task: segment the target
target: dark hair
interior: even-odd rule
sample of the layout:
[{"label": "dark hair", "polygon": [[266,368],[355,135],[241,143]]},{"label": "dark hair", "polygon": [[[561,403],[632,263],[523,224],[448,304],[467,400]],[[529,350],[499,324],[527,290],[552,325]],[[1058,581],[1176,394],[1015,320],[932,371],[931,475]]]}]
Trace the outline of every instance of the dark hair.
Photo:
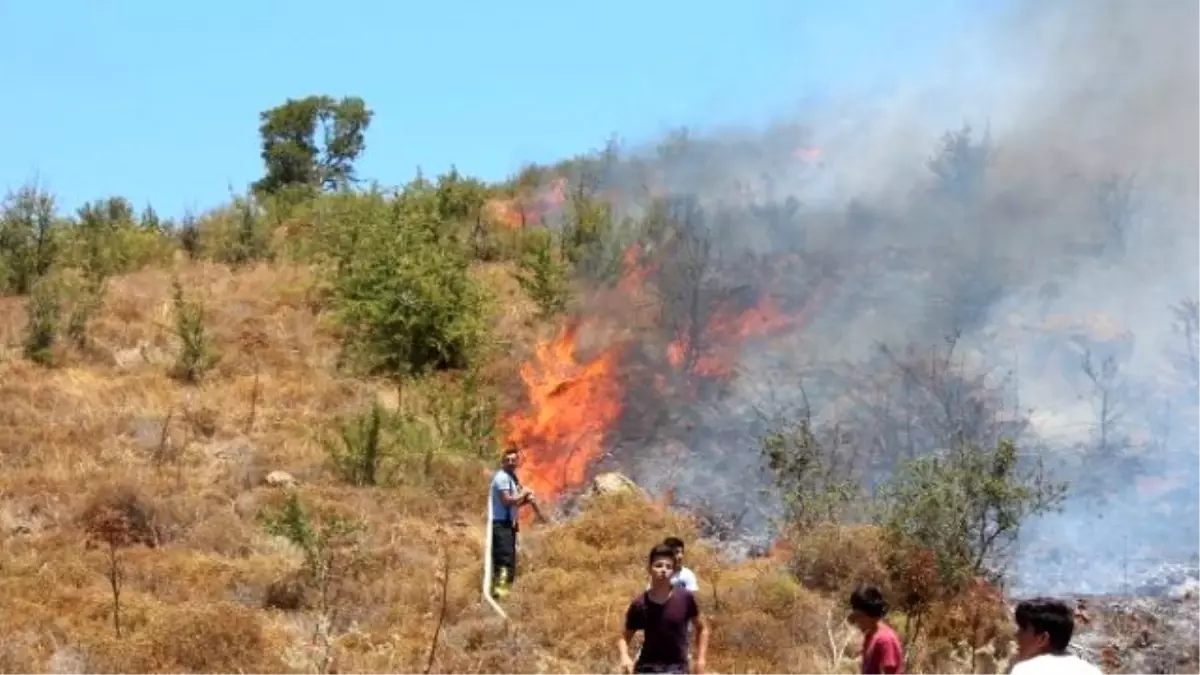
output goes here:
[{"label": "dark hair", "polygon": [[652,548],[648,556],[648,565],[652,565],[656,560],[665,558],[670,560],[674,565],[675,559],[675,549],[667,545],[660,543]]},{"label": "dark hair", "polygon": [[663,540],[662,545],[670,547],[678,551],[683,552],[685,549],[685,544],[681,538],[672,536]]},{"label": "dark hair", "polygon": [[506,457],[515,454],[519,454],[520,451],[518,447],[514,445],[508,447],[502,452],[502,457]]},{"label": "dark hair", "polygon": [[850,605],[852,609],[863,614],[876,619],[881,619],[887,614],[888,605],[882,593],[877,587],[870,585],[860,585],[853,590],[850,596]]},{"label": "dark hair", "polygon": [[1036,634],[1046,634],[1052,651],[1061,652],[1066,650],[1072,638],[1074,627],[1074,611],[1064,602],[1050,597],[1039,597],[1020,602],[1015,609],[1015,620],[1020,630],[1029,630]]}]

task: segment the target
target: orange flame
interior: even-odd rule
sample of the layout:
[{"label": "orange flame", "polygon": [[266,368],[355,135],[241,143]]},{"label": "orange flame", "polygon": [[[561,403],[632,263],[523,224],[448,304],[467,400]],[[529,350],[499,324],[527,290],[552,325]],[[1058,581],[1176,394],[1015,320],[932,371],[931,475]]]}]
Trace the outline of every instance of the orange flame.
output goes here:
[{"label": "orange flame", "polygon": [[521,473],[523,482],[541,498],[553,500],[565,490],[584,484],[588,468],[603,455],[605,435],[621,413],[621,389],[615,377],[618,354],[616,348],[609,348],[592,361],[582,364],[576,360],[577,324],[569,324],[554,338],[536,345],[535,359],[521,366],[520,373],[526,387],[529,404],[527,413],[517,413],[509,418],[508,442],[524,449]]},{"label": "orange flame", "polygon": [[522,226],[544,224],[548,216],[561,208],[567,198],[567,182],[565,178],[560,177],[555,179],[545,188],[536,192],[532,195],[521,195],[507,199],[493,199],[488,201],[484,208],[485,214],[489,220],[513,229],[521,228]]},{"label": "orange flame", "polygon": [[[690,369],[693,374],[708,377],[724,377],[730,374],[737,359],[740,346],[748,338],[770,334],[788,328],[793,320],[783,313],[772,298],[764,297],[758,305],[735,315],[719,312],[701,332],[701,342]],[[690,343],[688,336],[680,336],[668,345],[667,356],[671,365],[677,369],[685,367]]]},{"label": "orange flame", "polygon": [[[523,481],[542,499],[551,501],[584,484],[593,465],[605,455],[607,438],[622,412],[623,382],[617,373],[625,341],[617,341],[592,360],[581,363],[577,355],[578,321],[572,320],[556,336],[537,344],[533,358],[519,370],[526,389],[527,406],[507,416],[507,441],[523,450]],[[804,328],[833,284],[827,276],[799,309],[784,309],[769,295],[747,310],[725,305],[702,327],[696,353],[689,353],[688,335],[680,334],[667,347],[664,355],[669,366],[688,375],[682,389],[662,372],[653,372],[651,380],[663,395],[687,395],[701,378],[717,379],[729,377],[738,361],[743,343],[751,337],[767,337]],[[597,293],[596,300],[615,311],[609,314],[597,314],[597,320],[616,326],[638,326],[654,322],[653,294],[646,292],[657,266],[643,247],[635,244],[624,251],[623,273],[616,288]],[[565,182],[556,182],[550,200],[565,198]],[[665,495],[661,505],[665,508],[675,501],[673,492]]]}]

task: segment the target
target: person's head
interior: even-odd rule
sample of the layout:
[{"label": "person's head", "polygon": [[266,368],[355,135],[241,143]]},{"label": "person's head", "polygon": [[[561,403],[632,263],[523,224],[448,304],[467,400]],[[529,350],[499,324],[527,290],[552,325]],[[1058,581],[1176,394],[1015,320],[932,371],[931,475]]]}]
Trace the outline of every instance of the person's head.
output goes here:
[{"label": "person's head", "polygon": [[1015,621],[1018,629],[1017,634],[1018,659],[1023,660],[1047,653],[1059,653],[1066,650],[1072,637],[1074,628],[1074,611],[1064,602],[1052,598],[1041,597],[1023,601],[1015,609]]},{"label": "person's head", "polygon": [[507,470],[514,470],[518,466],[520,459],[520,452],[518,448],[514,446],[509,446],[504,451],[501,458],[501,467]]},{"label": "person's head", "polygon": [[671,579],[676,569],[676,554],[673,548],[664,544],[659,544],[652,548],[648,557],[648,571],[652,585],[660,588],[671,585]]},{"label": "person's head", "polygon": [[849,601],[851,611],[847,619],[864,633],[873,630],[880,620],[887,614],[888,606],[881,591],[877,587],[870,585],[860,585],[852,591]]},{"label": "person's head", "polygon": [[665,539],[662,543],[665,546],[672,548],[675,552],[676,567],[678,568],[682,566],[685,550],[685,544],[681,538],[672,536]]}]

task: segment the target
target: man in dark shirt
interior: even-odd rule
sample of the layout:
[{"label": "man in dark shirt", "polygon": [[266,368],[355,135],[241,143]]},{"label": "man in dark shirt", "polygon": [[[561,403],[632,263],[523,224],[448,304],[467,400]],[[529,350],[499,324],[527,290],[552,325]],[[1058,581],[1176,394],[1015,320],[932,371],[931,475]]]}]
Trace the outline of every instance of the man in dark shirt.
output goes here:
[{"label": "man in dark shirt", "polygon": [[[627,610],[624,629],[618,642],[622,670],[626,673],[688,673],[688,624],[693,625],[696,642],[696,657],[692,672],[701,673],[705,672],[708,637],[705,621],[701,615],[694,595],[685,588],[675,586],[672,581],[676,565],[675,551],[672,547],[660,544],[650,551],[648,563],[650,587],[634,598]],[[635,665],[630,655],[629,642],[638,630],[643,631],[643,645]]]}]

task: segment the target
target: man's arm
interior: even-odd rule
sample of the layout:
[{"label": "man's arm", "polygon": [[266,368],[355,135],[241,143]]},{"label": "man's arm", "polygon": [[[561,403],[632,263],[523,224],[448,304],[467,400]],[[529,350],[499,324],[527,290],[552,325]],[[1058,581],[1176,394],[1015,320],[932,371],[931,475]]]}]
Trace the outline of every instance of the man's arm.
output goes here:
[{"label": "man's arm", "polygon": [[620,637],[617,641],[617,651],[620,656],[620,664],[632,663],[635,660],[629,654],[629,641],[633,639],[635,631],[630,631],[630,628],[626,628],[620,633]]},{"label": "man's arm", "polygon": [[618,647],[621,671],[631,674],[635,666],[630,654],[629,643],[636,632],[644,627],[641,613],[635,601],[627,609],[623,629],[618,640]]},{"label": "man's arm", "polygon": [[688,608],[687,612],[695,635],[696,647],[696,654],[692,672],[703,674],[706,670],[706,666],[708,643],[708,632],[707,623],[700,611],[695,595],[688,592]]},{"label": "man's arm", "polygon": [[702,663],[708,661],[708,621],[702,616],[697,616],[690,621],[692,627],[696,633],[696,663]]}]

